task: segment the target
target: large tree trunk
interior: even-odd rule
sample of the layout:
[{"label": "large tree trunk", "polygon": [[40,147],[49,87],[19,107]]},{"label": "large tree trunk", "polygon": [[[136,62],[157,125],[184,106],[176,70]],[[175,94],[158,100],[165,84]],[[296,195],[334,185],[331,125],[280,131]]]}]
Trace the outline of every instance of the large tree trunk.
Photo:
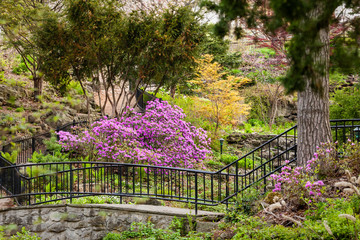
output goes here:
[{"label": "large tree trunk", "polygon": [[[298,140],[297,155],[298,163],[302,164],[302,165],[312,158],[317,146],[322,142],[327,142],[331,141],[331,132],[329,120],[329,59],[330,55],[329,42],[329,28],[319,29],[318,39],[323,45],[318,52],[315,52],[314,62],[314,66],[324,66],[325,70],[324,73],[316,73],[316,82],[320,83],[322,90],[321,92],[316,92],[310,87],[311,79],[307,79],[306,87],[304,91],[298,93]],[[319,14],[320,10],[315,15]]]},{"label": "large tree trunk", "polygon": [[34,99],[37,100],[37,96],[38,96],[42,94],[42,78],[40,77],[35,77],[33,78],[34,88]]}]

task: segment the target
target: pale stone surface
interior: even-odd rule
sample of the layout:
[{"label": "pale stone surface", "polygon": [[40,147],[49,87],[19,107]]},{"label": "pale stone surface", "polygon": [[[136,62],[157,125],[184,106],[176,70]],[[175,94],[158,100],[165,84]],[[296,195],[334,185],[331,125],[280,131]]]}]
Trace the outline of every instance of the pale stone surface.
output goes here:
[{"label": "pale stone surface", "polygon": [[[160,206],[138,205],[118,205],[114,204],[100,205],[93,204],[85,205],[63,204],[59,205],[47,205],[20,207],[11,208],[0,211],[0,225],[16,224],[18,231],[23,227],[39,236],[44,240],[63,240],[88,239],[93,240],[102,239],[108,232],[115,231],[123,231],[129,229],[132,222],[146,222],[150,221],[154,224],[156,228],[165,228],[169,226],[175,216],[179,218],[183,218],[187,222],[189,215],[195,216],[194,210],[175,208]],[[208,232],[217,226],[217,222],[223,217],[223,214],[203,211],[198,211],[198,231]],[[16,233],[16,231],[11,231],[10,235]]]}]

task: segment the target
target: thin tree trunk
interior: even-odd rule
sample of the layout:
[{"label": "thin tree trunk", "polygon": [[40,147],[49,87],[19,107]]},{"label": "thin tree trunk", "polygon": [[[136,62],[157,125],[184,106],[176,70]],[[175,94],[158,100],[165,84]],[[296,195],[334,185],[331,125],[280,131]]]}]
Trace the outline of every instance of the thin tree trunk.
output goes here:
[{"label": "thin tree trunk", "polygon": [[42,78],[40,77],[33,77],[34,89],[34,99],[37,100],[37,97],[42,94]]},{"label": "thin tree trunk", "polygon": [[[323,74],[317,73],[316,80],[321,83],[322,93],[316,92],[310,87],[311,79],[307,79],[305,90],[298,93],[298,141],[297,154],[298,162],[303,165],[312,158],[317,146],[322,142],[327,142],[331,141],[331,132],[329,120],[329,73],[328,75],[330,51],[329,42],[329,27],[319,29],[318,39],[323,45],[318,52],[315,53],[314,66],[322,66],[326,68]],[[322,10],[320,8],[312,14],[309,14],[313,17],[319,16]]]},{"label": "thin tree trunk", "polygon": [[84,93],[86,100],[87,108],[88,120],[89,124],[91,121],[91,119],[90,114],[91,116],[90,107],[90,102],[89,97],[85,88],[81,79],[82,78],[78,78],[78,80]]},{"label": "thin tree trunk", "polygon": [[170,89],[170,95],[173,99],[175,96],[176,90],[176,86],[177,85],[173,84]]}]

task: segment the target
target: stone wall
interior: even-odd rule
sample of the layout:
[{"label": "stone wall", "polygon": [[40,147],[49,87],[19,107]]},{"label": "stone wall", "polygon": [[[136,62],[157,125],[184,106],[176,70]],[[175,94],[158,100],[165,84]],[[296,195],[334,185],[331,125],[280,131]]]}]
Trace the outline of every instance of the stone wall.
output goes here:
[{"label": "stone wall", "polygon": [[[85,205],[63,204],[61,205],[48,205],[21,207],[0,210],[0,225],[4,226],[9,225],[16,225],[16,228],[7,233],[7,235],[13,235],[23,227],[39,236],[43,239],[59,240],[94,239],[102,239],[108,232],[115,231],[121,232],[130,228],[132,222],[146,222],[150,221],[154,224],[156,228],[165,228],[169,226],[175,216],[187,220],[189,214],[194,216],[194,211],[190,212],[186,209],[178,209],[159,206],[139,205],[114,205],[110,204],[106,205]],[[216,224],[214,221],[221,218],[223,214],[210,213],[212,212],[199,211],[198,215],[198,219],[210,219],[210,221],[200,221],[197,225],[198,231],[210,231]]]}]

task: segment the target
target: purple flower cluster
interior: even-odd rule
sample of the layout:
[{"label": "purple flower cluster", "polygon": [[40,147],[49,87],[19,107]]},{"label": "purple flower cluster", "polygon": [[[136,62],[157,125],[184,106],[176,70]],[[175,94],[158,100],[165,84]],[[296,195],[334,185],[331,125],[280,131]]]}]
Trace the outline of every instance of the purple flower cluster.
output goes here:
[{"label": "purple flower cluster", "polygon": [[66,132],[61,131],[58,133],[60,137],[60,143],[65,150],[73,150],[82,154],[95,156],[97,160],[106,161],[115,161],[147,164],[159,166],[176,167],[193,168],[197,165],[200,165],[210,151],[210,140],[204,130],[193,126],[184,120],[185,116],[181,108],[175,106],[171,106],[168,102],[156,100],[149,102],[145,113],[137,113],[128,108],[126,116],[119,119],[109,119],[105,118],[92,124],[90,128],[76,135]]},{"label": "purple flower cluster", "polygon": [[[314,153],[313,158],[307,162],[306,167],[297,167],[293,168],[290,166],[284,166],[279,174],[272,174],[271,177],[275,183],[275,187],[272,192],[285,191],[295,191],[296,188],[299,191],[304,190],[308,193],[307,195],[311,198],[315,198],[321,196],[321,190],[324,185],[323,181],[310,181],[312,177],[313,173],[318,165],[318,161],[319,157],[318,153]],[[286,165],[290,161],[285,161]],[[301,192],[296,193],[300,194]]]},{"label": "purple flower cluster", "polygon": [[306,182],[305,187],[306,188],[309,190],[309,195],[312,196],[321,196],[321,187],[325,185],[324,184],[323,181],[319,180],[320,181],[315,181],[312,183],[309,181]]}]

